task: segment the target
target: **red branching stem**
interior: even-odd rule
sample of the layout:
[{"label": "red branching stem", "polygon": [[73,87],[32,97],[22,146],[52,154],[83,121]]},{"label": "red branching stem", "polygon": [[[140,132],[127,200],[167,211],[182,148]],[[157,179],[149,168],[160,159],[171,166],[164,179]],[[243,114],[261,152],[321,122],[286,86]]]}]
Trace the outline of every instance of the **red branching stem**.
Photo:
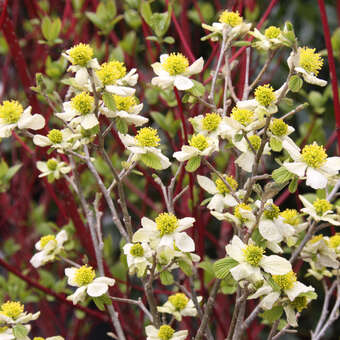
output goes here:
[{"label": "red branching stem", "polygon": [[0,18],[0,30],[2,27],[2,25],[4,21],[6,14],[7,7],[8,1],[9,0],[5,0],[3,6],[3,7]]},{"label": "red branching stem", "polygon": [[332,48],[330,31],[325,7],[324,0],[318,0],[320,10],[320,14],[323,27],[324,33],[325,42],[328,54],[329,71],[331,79],[333,96],[334,108],[334,112],[336,123],[336,128],[338,140],[338,145],[340,149],[340,108],[338,88],[337,77],[336,73],[334,57]]},{"label": "red branching stem", "polygon": [[174,91],[178,105],[179,113],[182,123],[184,135],[184,139],[186,144],[188,143],[188,134],[187,130],[186,121],[184,116],[182,104],[181,99],[179,95],[178,91],[176,87],[174,87]]}]

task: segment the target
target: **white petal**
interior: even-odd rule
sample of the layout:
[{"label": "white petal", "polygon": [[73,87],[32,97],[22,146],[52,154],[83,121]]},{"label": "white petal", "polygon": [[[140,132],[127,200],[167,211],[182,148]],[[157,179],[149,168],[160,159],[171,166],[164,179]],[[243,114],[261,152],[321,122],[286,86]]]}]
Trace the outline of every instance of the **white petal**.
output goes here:
[{"label": "white petal", "polygon": [[265,219],[266,220],[262,220],[259,225],[259,231],[262,236],[267,240],[271,242],[276,242],[278,243],[282,241],[282,236],[275,224],[274,225],[273,221]]},{"label": "white petal", "polygon": [[194,83],[188,78],[184,76],[178,75],[176,77],[175,75],[174,86],[179,90],[187,90],[193,87],[194,85]]},{"label": "white petal", "polygon": [[303,293],[310,292],[310,291],[313,292],[314,290],[314,288],[310,286],[307,286],[302,283],[298,281],[294,283],[292,288],[290,289],[286,289],[285,292],[290,300],[292,301],[301,294]]},{"label": "white petal", "polygon": [[307,169],[306,175],[307,181],[306,179],[306,184],[314,189],[322,189],[326,187],[327,185],[327,177],[322,174],[318,171],[313,168],[309,167]]},{"label": "white petal", "polygon": [[192,227],[195,221],[195,218],[189,217],[184,217],[186,218],[179,219],[178,223],[179,225],[177,229],[176,230],[177,232],[186,230],[187,229]]},{"label": "white petal", "polygon": [[212,180],[205,176],[198,175],[197,178],[198,183],[203,189],[209,193],[214,195],[214,194],[218,193],[218,192],[217,188],[215,184]]},{"label": "white petal", "polygon": [[111,85],[107,85],[105,88],[108,92],[121,96],[125,97],[128,96],[132,96],[134,95],[136,90],[134,88],[122,86]]},{"label": "white petal", "polygon": [[45,147],[51,145],[52,143],[48,137],[42,135],[36,134],[33,138],[33,143],[41,147]]},{"label": "white petal", "polygon": [[77,304],[79,302],[84,300],[86,296],[86,286],[82,286],[84,287],[79,287],[73,294],[67,297],[67,300],[70,300],[74,303],[72,304]]},{"label": "white petal", "polygon": [[306,174],[305,173],[307,166],[304,162],[291,162],[293,163],[284,162],[283,165],[288,171],[296,175],[301,178],[302,177]]},{"label": "white petal", "polygon": [[296,315],[293,308],[289,305],[285,306],[284,305],[284,310],[286,314],[288,324],[292,326],[292,327],[296,327],[298,326],[296,318]]},{"label": "white petal", "polygon": [[293,269],[290,262],[284,258],[276,255],[271,255],[269,256],[263,256],[260,263],[261,267],[267,272],[273,275],[282,275],[286,274]]},{"label": "white petal", "polygon": [[235,235],[232,240],[230,244],[229,244],[225,247],[226,251],[227,254],[232,258],[239,262],[243,262],[244,260],[244,255],[243,250],[246,246],[245,245],[238,236]]},{"label": "white petal", "polygon": [[3,124],[5,125],[0,125],[0,137],[3,138],[7,138],[11,136],[12,132],[12,130],[18,125],[14,124]]},{"label": "white petal", "polygon": [[94,283],[89,284],[87,288],[87,293],[89,296],[96,297],[102,296],[104,294],[108,291],[108,285],[104,283],[96,282],[92,282]]},{"label": "white petal", "polygon": [[280,296],[280,293],[276,292],[273,292],[269,294],[261,300],[260,305],[263,308],[267,310],[270,310],[273,306],[276,301],[277,301]]},{"label": "white petal", "polygon": [[180,233],[176,233],[175,236],[175,244],[181,251],[186,252],[193,252],[195,249],[195,244],[191,237],[189,236],[184,232]]},{"label": "white petal", "polygon": [[98,125],[100,123],[95,115],[96,114],[88,114],[84,116],[81,121],[81,126],[85,129],[90,129]]},{"label": "white petal", "polygon": [[30,115],[25,117],[23,116],[19,119],[18,124],[18,128],[21,129],[29,129],[38,130],[42,129],[45,125],[45,120],[43,116],[39,114],[35,114],[32,116]]},{"label": "white petal", "polygon": [[235,163],[239,165],[242,169],[248,172],[251,172],[255,158],[255,156],[252,152],[248,151],[244,153],[243,153],[236,159]]},{"label": "white petal", "polygon": [[340,157],[331,157],[327,158],[327,159],[325,163],[325,167],[326,166],[332,169],[333,170],[339,171],[340,169]]},{"label": "white petal", "polygon": [[185,73],[188,75],[191,75],[200,73],[202,70],[204,65],[204,61],[202,57],[200,57],[200,58],[191,64],[188,68]]}]

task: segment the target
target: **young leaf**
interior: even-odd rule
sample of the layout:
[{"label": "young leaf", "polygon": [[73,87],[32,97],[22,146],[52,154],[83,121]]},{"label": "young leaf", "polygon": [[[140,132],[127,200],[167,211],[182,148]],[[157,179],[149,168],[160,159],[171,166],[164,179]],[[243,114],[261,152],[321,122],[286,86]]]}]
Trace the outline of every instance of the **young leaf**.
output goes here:
[{"label": "young leaf", "polygon": [[286,168],[282,166],[282,167],[279,168],[274,170],[272,173],[272,177],[276,183],[284,183],[290,180],[294,175],[289,172]]},{"label": "young leaf", "polygon": [[124,120],[119,117],[118,116],[115,120],[115,124],[118,131],[123,134],[127,134],[128,130],[128,125],[125,120]]},{"label": "young leaf", "polygon": [[303,81],[299,76],[295,75],[291,77],[288,84],[289,89],[293,92],[299,92],[303,85]]},{"label": "young leaf", "polygon": [[280,152],[282,149],[282,143],[280,139],[276,137],[272,136],[271,138],[270,136],[270,146],[272,150],[276,152]]},{"label": "young leaf", "polygon": [[191,172],[192,172],[196,171],[199,167],[201,163],[201,157],[199,156],[195,156],[188,160],[188,161],[185,167],[186,171]]},{"label": "young leaf", "polygon": [[187,263],[187,262],[183,260],[180,260],[177,262],[182,271],[188,276],[191,276],[192,274],[192,270],[191,265]]},{"label": "young leaf", "polygon": [[12,329],[13,331],[13,335],[14,335],[16,339],[20,340],[21,339],[26,339],[27,335],[29,331],[26,327],[20,324],[16,324]]},{"label": "young leaf", "polygon": [[115,101],[114,100],[112,94],[105,92],[102,96],[102,98],[106,107],[110,110],[113,111],[117,110],[116,109]]},{"label": "young leaf", "polygon": [[262,317],[269,322],[272,323],[280,318],[283,312],[283,307],[281,306],[276,306],[271,309],[266,311],[261,314]]},{"label": "young leaf", "polygon": [[173,284],[174,280],[173,276],[170,272],[166,270],[166,271],[161,272],[160,275],[160,279],[162,284],[165,285],[169,285]]},{"label": "young leaf", "polygon": [[95,304],[99,310],[104,311],[105,309],[105,304],[104,300],[102,296],[98,297],[94,297],[92,298]]},{"label": "young leaf", "polygon": [[296,189],[297,191],[298,183],[298,177],[296,176],[294,176],[290,183],[288,188],[291,193],[295,193]]},{"label": "young leaf", "polygon": [[230,271],[230,269],[238,265],[238,262],[233,259],[229,257],[226,257],[215,262],[214,265],[214,271],[217,278],[222,279],[226,278],[228,275]]},{"label": "young leaf", "polygon": [[155,154],[151,153],[145,153],[147,154],[143,154],[140,156],[140,160],[147,166],[156,170],[161,170],[162,166],[160,161],[159,159]]}]

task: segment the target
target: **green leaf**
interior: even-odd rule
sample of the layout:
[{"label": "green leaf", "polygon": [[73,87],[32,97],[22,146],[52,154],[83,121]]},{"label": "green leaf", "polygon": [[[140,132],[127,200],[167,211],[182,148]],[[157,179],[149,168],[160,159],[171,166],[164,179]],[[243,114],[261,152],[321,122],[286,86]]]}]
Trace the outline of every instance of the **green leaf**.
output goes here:
[{"label": "green leaf", "polygon": [[299,296],[305,296],[310,299],[313,300],[317,299],[318,296],[317,293],[310,291],[308,292],[307,292],[299,294]]},{"label": "green leaf", "polygon": [[185,167],[186,171],[188,172],[192,172],[196,171],[199,167],[201,163],[201,157],[199,156],[195,156],[188,160],[188,161]]},{"label": "green leaf", "polygon": [[167,12],[161,13],[156,13],[152,14],[151,19],[151,23],[150,25],[153,30],[158,37],[163,37],[168,30],[171,22],[171,12],[172,10],[170,5]]},{"label": "green leaf", "polygon": [[105,301],[102,296],[98,297],[94,297],[92,298],[95,304],[100,311],[104,311],[105,309]]},{"label": "green leaf", "polygon": [[230,271],[230,269],[238,265],[239,263],[233,259],[229,257],[226,257],[215,262],[214,265],[214,271],[217,278],[222,279],[226,278],[228,275]]},{"label": "green leaf", "polygon": [[162,168],[161,162],[160,161],[156,154],[150,153],[145,153],[140,156],[140,160],[147,166],[156,170],[161,170]]},{"label": "green leaf", "polygon": [[237,47],[250,46],[251,44],[251,42],[249,41],[236,41],[235,43],[234,41],[232,45]]},{"label": "green leaf", "polygon": [[226,278],[227,279],[222,280],[220,289],[222,293],[228,295],[233,294],[236,292],[237,288],[237,283],[232,277],[230,273],[229,273]]},{"label": "green leaf", "polygon": [[325,104],[325,100],[322,95],[322,94],[316,91],[311,91],[308,96],[309,101],[311,105],[315,108],[319,108],[321,107]]},{"label": "green leaf", "polygon": [[283,312],[283,307],[281,306],[275,306],[273,308],[262,313],[261,316],[269,322],[272,323],[279,319],[281,316]]},{"label": "green leaf", "polygon": [[102,20],[98,17],[96,13],[90,12],[85,12],[85,14],[90,21],[96,26],[101,29],[103,26]]},{"label": "green leaf", "polygon": [[282,143],[280,139],[276,137],[272,136],[270,138],[270,146],[272,150],[276,152],[280,152],[282,149]]},{"label": "green leaf", "polygon": [[118,131],[123,134],[127,134],[128,130],[128,126],[127,122],[123,119],[119,117],[118,116],[115,120],[115,125]]},{"label": "green leaf", "polygon": [[114,99],[112,95],[113,94],[107,93],[109,92],[104,92],[102,96],[102,98],[104,102],[105,105],[109,110],[114,111],[116,110],[116,107]]},{"label": "green leaf", "polygon": [[194,86],[190,89],[187,91],[189,92],[193,95],[197,97],[201,97],[203,96],[205,92],[205,88],[203,84],[197,81],[193,80],[192,81],[194,84]]},{"label": "green leaf", "polygon": [[166,271],[161,272],[160,275],[160,279],[162,284],[165,285],[169,285],[173,284],[174,280],[173,276],[170,272],[166,270]]},{"label": "green leaf", "polygon": [[284,168],[283,166],[279,168],[274,170],[272,173],[272,177],[276,183],[284,183],[290,180],[294,175],[288,171],[285,167]]},{"label": "green leaf", "polygon": [[13,331],[13,335],[14,335],[16,339],[20,340],[21,339],[25,339],[29,331],[26,327],[20,324],[16,324],[12,329]]},{"label": "green leaf", "polygon": [[164,42],[168,44],[173,44],[175,43],[175,39],[173,37],[169,36],[168,36],[164,38],[163,41]]},{"label": "green leaf", "polygon": [[293,75],[290,79],[288,85],[289,89],[293,92],[299,92],[303,85],[303,81],[299,76],[295,75]]},{"label": "green leaf", "polygon": [[181,269],[185,274],[185,275],[190,276],[192,275],[192,266],[187,262],[183,260],[179,260],[178,262],[177,260],[177,263]]},{"label": "green leaf", "polygon": [[145,1],[143,1],[141,5],[141,14],[146,23],[150,26],[151,26],[151,22],[152,12],[151,7],[149,2]]},{"label": "green leaf", "polygon": [[4,177],[4,180],[7,181],[11,180],[14,175],[18,172],[22,165],[23,164],[17,164],[13,166],[8,169]]},{"label": "green leaf", "polygon": [[50,31],[52,23],[50,18],[47,16],[42,19],[41,28],[42,33],[44,37],[47,41],[50,40]]},{"label": "green leaf", "polygon": [[290,193],[295,193],[297,189],[298,185],[298,177],[296,176],[294,176],[289,185],[288,190],[289,188]]},{"label": "green leaf", "polygon": [[54,41],[58,38],[61,28],[61,20],[58,18],[57,18],[53,20],[52,25],[50,30],[51,38],[50,40]]}]

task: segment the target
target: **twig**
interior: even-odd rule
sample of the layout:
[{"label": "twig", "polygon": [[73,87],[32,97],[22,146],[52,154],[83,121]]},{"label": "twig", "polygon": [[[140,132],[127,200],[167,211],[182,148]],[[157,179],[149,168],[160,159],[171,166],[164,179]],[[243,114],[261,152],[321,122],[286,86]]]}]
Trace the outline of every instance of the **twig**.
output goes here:
[{"label": "twig", "polygon": [[[229,63],[229,52],[227,52],[225,58],[225,75],[227,82],[228,87],[232,98],[235,103],[238,103],[239,100],[236,95],[232,82],[231,71]],[[226,108],[223,109],[226,110]],[[226,104],[226,99],[225,102]],[[224,114],[225,116],[225,113]]]},{"label": "twig", "polygon": [[257,316],[260,312],[261,311],[261,307],[259,303],[243,323],[241,329],[243,331],[244,331],[249,327],[252,322]]},{"label": "twig", "polygon": [[245,77],[245,81],[243,89],[244,89],[243,92],[242,100],[244,100],[248,99],[249,93],[249,77],[250,59],[250,47],[246,48],[246,64]]}]

